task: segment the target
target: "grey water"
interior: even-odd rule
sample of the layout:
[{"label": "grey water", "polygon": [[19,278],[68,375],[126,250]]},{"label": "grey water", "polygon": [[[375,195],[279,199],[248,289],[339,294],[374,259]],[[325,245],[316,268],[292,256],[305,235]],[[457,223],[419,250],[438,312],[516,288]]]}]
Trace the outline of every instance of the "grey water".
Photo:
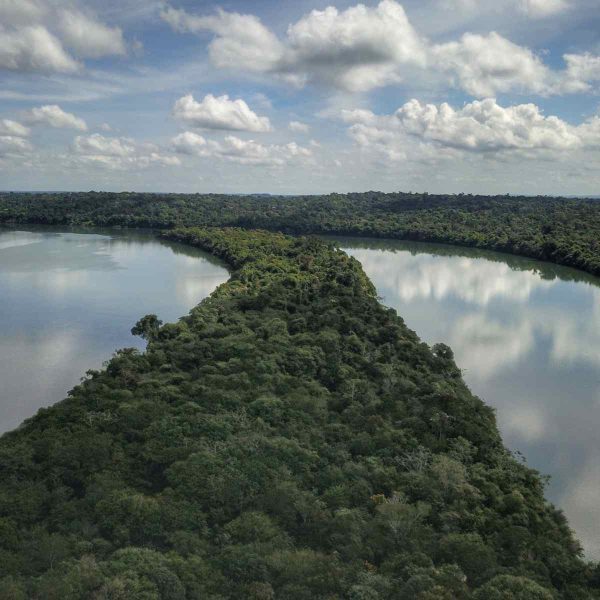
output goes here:
[{"label": "grey water", "polygon": [[98,369],[118,348],[129,347],[144,348],[145,343],[129,332],[139,317],[153,313],[165,322],[177,321],[230,276],[224,266],[209,255],[191,247],[163,242],[150,233],[117,232],[89,234],[29,228],[21,231],[0,229],[0,433],[13,429],[38,410],[63,399],[71,388],[77,384],[88,369]]},{"label": "grey water", "polygon": [[454,349],[455,359],[472,391],[496,409],[498,423],[506,446],[524,455],[528,465],[551,477],[545,495],[564,511],[590,559],[600,559],[600,341],[600,280],[575,270],[503,254],[427,244],[336,238],[341,247],[360,261],[385,304],[395,309],[426,343],[444,342]]}]

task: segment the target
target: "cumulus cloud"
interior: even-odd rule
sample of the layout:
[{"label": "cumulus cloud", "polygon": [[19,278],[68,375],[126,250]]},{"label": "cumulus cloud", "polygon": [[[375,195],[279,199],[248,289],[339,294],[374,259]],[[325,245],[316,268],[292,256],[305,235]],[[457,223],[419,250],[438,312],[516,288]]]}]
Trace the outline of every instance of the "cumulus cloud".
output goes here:
[{"label": "cumulus cloud", "polygon": [[27,137],[30,133],[30,129],[19,123],[15,121],[7,119],[0,119],[0,136]]},{"label": "cumulus cloud", "polygon": [[114,170],[123,170],[144,169],[154,165],[169,167],[178,166],[181,162],[178,157],[161,153],[158,147],[153,144],[140,144],[129,138],[106,137],[100,134],[94,134],[87,136],[77,136],[73,143],[73,162],[93,165]]},{"label": "cumulus cloud", "polygon": [[34,108],[25,113],[25,119],[28,124],[41,124],[57,128],[70,128],[85,131],[87,130],[87,125],[85,121],[71,113],[65,112],[57,105],[47,105]]},{"label": "cumulus cloud", "polygon": [[[553,70],[528,48],[514,43],[496,32],[484,34],[465,33],[460,39],[441,44],[432,44],[417,32],[409,20],[401,4],[394,0],[383,0],[373,7],[358,4],[341,11],[332,6],[311,12],[289,26],[283,39],[277,37],[256,16],[220,11],[213,15],[199,16],[166,6],[161,16],[175,31],[199,34],[211,31],[215,36],[208,46],[211,61],[218,67],[268,74],[299,87],[312,82],[353,92],[361,92],[411,79],[449,81],[457,87],[476,97],[483,98],[506,92],[531,93],[542,95],[582,92],[589,89],[589,83],[598,79],[596,61],[600,58],[587,55],[565,55],[566,70]],[[506,9],[518,9],[532,17],[546,17],[567,9],[570,5],[564,0],[505,0]],[[490,12],[496,5],[490,1],[476,2],[469,0],[465,3],[480,11],[483,4]]]},{"label": "cumulus cloud", "polygon": [[197,33],[212,32],[216,36],[209,45],[209,51],[212,62],[219,68],[232,68],[262,72],[274,69],[282,57],[284,48],[275,35],[254,15],[243,15],[219,10],[216,14],[202,17],[189,14],[185,11],[167,6],[161,13],[162,18],[175,30],[180,32]]},{"label": "cumulus cloud", "polygon": [[308,133],[308,132],[310,128],[307,124],[297,121],[291,121],[288,126],[291,131],[299,133]]},{"label": "cumulus cloud", "polygon": [[397,68],[402,65],[425,65],[426,54],[423,42],[410,23],[402,6],[393,0],[383,0],[376,7],[370,8],[360,4],[342,11],[330,6],[323,11],[315,10],[288,27],[285,42],[281,41],[253,15],[244,15],[219,11],[216,15],[200,17],[168,7],[162,12],[162,17],[176,31],[196,33],[210,31],[217,35],[209,45],[210,58],[216,66],[274,74],[300,86],[311,80],[332,84],[345,89],[361,91],[399,81],[402,77]]},{"label": "cumulus cloud", "polygon": [[126,53],[126,48],[121,29],[114,27],[109,27],[78,11],[70,10],[62,10],[59,17],[59,27],[64,43],[82,58],[97,58],[110,55],[122,55]]},{"label": "cumulus cloud", "polygon": [[456,86],[477,97],[492,96],[499,92],[513,90],[528,91],[536,93],[547,91],[551,71],[529,49],[516,45],[493,31],[489,35],[464,34],[460,40],[432,47],[432,54],[438,62],[439,68],[448,73]]},{"label": "cumulus cloud", "polygon": [[266,132],[272,129],[269,118],[258,116],[242,99],[230,100],[227,95],[216,97],[211,94],[206,95],[201,102],[196,101],[192,95],[188,94],[176,101],[173,111],[175,117],[195,127],[207,129],[214,129],[259,132]]},{"label": "cumulus cloud", "polygon": [[195,155],[202,156],[207,149],[207,143],[204,137],[192,132],[187,131],[180,134],[173,138],[171,142],[174,150],[180,154]]},{"label": "cumulus cloud", "polygon": [[332,81],[341,88],[357,91],[363,91],[401,80],[401,74],[398,69],[402,65],[425,66],[426,54],[424,43],[410,23],[402,6],[393,0],[384,0],[375,7],[370,8],[360,4],[340,12],[335,7],[329,7],[322,11],[314,10],[287,29],[287,52],[281,69],[306,79],[316,79],[322,81]]},{"label": "cumulus cloud", "polygon": [[[124,54],[126,50],[121,30],[116,27],[110,27],[101,22],[92,15],[77,10],[73,4],[65,2],[51,2],[47,0],[0,0],[0,69],[25,72],[60,73],[72,73],[78,71],[82,66],[75,57],[86,58],[96,58],[109,55]],[[72,55],[64,48],[70,48]]]},{"label": "cumulus cloud", "polygon": [[292,161],[309,159],[313,154],[310,150],[293,142],[281,145],[264,145],[252,140],[244,140],[232,135],[225,137],[224,141],[207,140],[203,137],[192,132],[185,132],[172,139],[173,150],[181,154],[193,155],[208,158],[215,158],[246,165],[259,166],[282,166]]},{"label": "cumulus cloud", "polygon": [[74,148],[77,153],[85,155],[98,155],[120,157],[125,157],[134,155],[136,150],[133,140],[126,138],[111,138],[103,136],[100,134],[95,134],[88,136],[77,136],[74,141]]},{"label": "cumulus cloud", "polygon": [[401,106],[393,115],[380,116],[366,110],[342,111],[342,118],[350,124],[349,134],[361,147],[382,152],[392,159],[402,159],[406,157],[405,148],[414,146],[415,141],[433,148],[464,152],[503,153],[519,151],[557,152],[596,147],[600,144],[600,118],[595,117],[577,126],[571,125],[555,116],[545,116],[535,104],[525,104],[503,107],[493,99],[472,102],[459,109],[455,109],[446,103],[439,105],[421,103],[414,99]]},{"label": "cumulus cloud", "polygon": [[466,104],[461,110],[456,110],[446,103],[436,106],[431,104],[423,105],[417,100],[412,100],[397,111],[395,116],[403,130],[412,135],[444,145],[466,150],[493,151],[508,149],[550,149],[565,150],[581,145],[581,140],[574,129],[565,122],[554,116],[545,117],[535,104],[523,104],[504,108],[491,99]]}]

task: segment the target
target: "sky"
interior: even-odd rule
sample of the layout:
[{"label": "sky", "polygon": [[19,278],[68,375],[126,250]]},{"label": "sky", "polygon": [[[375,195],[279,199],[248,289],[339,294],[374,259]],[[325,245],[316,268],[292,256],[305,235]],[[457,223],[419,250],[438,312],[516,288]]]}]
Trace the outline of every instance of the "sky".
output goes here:
[{"label": "sky", "polygon": [[75,190],[304,194],[374,190],[455,193],[600,195],[600,0],[387,0],[360,3],[344,0],[171,0],[0,0],[0,190]]}]

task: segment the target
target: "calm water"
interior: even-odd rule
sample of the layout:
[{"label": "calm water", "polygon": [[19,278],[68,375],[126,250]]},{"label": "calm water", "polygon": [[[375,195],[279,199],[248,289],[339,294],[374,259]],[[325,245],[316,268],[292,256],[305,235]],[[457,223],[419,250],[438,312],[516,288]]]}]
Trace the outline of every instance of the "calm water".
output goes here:
[{"label": "calm water", "polygon": [[141,316],[155,312],[164,322],[177,320],[228,278],[228,272],[209,255],[185,246],[164,243],[149,234],[112,232],[108,235],[67,233],[55,233],[47,230],[11,231],[0,228],[0,432],[12,429],[40,408],[61,400],[89,368],[98,368],[118,348],[135,346],[143,349],[144,342],[130,334],[130,329]]},{"label": "calm water", "polygon": [[[550,499],[563,508],[590,558],[600,559],[600,420],[600,281],[573,270],[504,255],[464,250],[437,245],[339,239],[341,247],[360,260],[386,304],[395,308],[426,343],[442,341],[450,345],[471,389],[496,409],[506,445],[524,454],[529,465],[552,477],[547,493]],[[210,256],[189,247],[163,243],[148,234],[110,232],[102,234],[56,233],[48,230],[0,231],[0,431],[10,430],[39,409],[60,400],[89,368],[97,368],[119,347],[144,345],[128,332],[138,318],[153,312],[165,321],[175,321],[228,278],[226,270]]]},{"label": "calm water", "polygon": [[342,248],[359,260],[377,288],[385,304],[395,309],[426,343],[445,342],[453,348],[456,360],[472,390],[497,410],[497,417],[506,445],[524,454],[529,465],[552,477],[546,495],[564,510],[590,558],[600,559],[600,354],[600,280],[572,270],[499,254],[456,249],[445,246],[412,243],[338,239]]}]

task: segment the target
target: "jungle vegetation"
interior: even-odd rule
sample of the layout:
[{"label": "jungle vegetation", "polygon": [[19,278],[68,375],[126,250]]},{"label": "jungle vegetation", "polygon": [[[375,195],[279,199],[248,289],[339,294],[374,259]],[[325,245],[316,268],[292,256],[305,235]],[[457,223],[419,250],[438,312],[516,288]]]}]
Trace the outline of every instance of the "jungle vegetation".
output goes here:
[{"label": "jungle vegetation", "polygon": [[239,196],[222,195],[111,193],[90,192],[86,193],[48,193],[44,194],[0,193],[0,223],[17,223],[22,222],[43,224],[141,227],[167,229],[183,226],[228,226],[265,229],[287,233],[351,235],[448,243],[512,253],[574,267],[600,276],[600,201],[542,197],[445,195],[367,192],[358,194],[290,197],[261,195]]},{"label": "jungle vegetation", "polygon": [[231,265],[232,278],[177,323],[163,324],[152,314],[141,319],[132,330],[149,341],[146,352],[123,348],[100,371],[91,371],[63,402],[45,409],[0,440],[0,599],[267,600],[580,600],[600,597],[600,569],[586,563],[562,513],[544,500],[544,479],[513,456],[501,443],[493,411],[467,389],[448,346],[423,344],[394,311],[381,305],[359,263],[323,240],[258,231],[192,228],[169,231],[167,237],[208,250]]}]

